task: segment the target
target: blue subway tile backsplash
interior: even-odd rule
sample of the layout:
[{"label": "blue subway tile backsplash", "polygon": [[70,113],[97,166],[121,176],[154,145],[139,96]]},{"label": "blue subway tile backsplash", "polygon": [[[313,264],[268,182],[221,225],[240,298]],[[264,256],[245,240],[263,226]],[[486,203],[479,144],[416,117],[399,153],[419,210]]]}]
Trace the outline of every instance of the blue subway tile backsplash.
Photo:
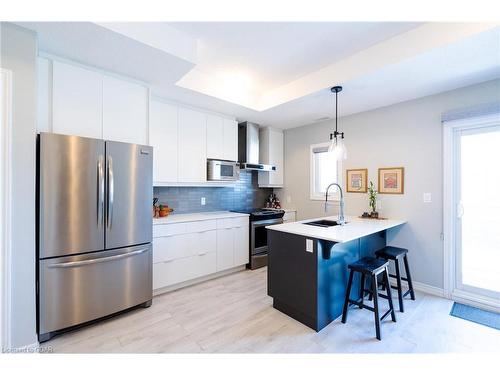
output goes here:
[{"label": "blue subway tile backsplash", "polygon": [[[271,188],[258,188],[258,173],[249,171],[242,170],[238,181],[231,187],[154,187],[154,197],[158,198],[160,204],[165,204],[174,209],[174,213],[183,213],[204,212],[226,210],[238,210],[264,207],[266,199],[273,191]],[[203,196],[206,200],[206,204],[202,206],[200,201]]]}]

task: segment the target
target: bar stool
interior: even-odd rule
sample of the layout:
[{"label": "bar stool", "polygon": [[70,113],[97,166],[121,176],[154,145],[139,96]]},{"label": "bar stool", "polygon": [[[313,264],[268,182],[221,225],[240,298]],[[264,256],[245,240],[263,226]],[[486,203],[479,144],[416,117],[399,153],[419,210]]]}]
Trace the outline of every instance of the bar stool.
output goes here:
[{"label": "bar stool", "polygon": [[[399,307],[400,312],[404,312],[403,299],[406,295],[410,294],[412,300],[415,300],[415,296],[410,272],[407,255],[408,250],[404,248],[395,247],[391,246],[387,246],[382,249],[375,252],[376,257],[389,261],[391,260],[395,262],[395,267],[396,275],[390,274],[389,273],[389,277],[395,278],[397,283],[397,287],[391,286],[392,289],[397,289],[398,293]],[[406,277],[401,277],[400,268],[400,259],[403,259],[405,269]],[[408,285],[408,290],[404,293],[403,293],[401,284],[401,280],[407,281]],[[383,289],[386,285],[382,285]],[[388,282],[387,285],[391,285]]]},{"label": "bar stool", "polygon": [[[365,308],[373,312],[375,317],[376,336],[378,340],[381,340],[380,323],[390,313],[393,322],[397,322],[392,302],[391,289],[387,287],[387,295],[378,294],[378,288],[377,279],[378,275],[382,275],[385,283],[389,284],[388,271],[388,261],[381,259],[369,257],[364,257],[358,261],[348,265],[350,271],[343,310],[342,319],[342,323],[346,324],[348,308],[350,304],[356,305],[361,309]],[[360,298],[357,300],[351,300],[350,295],[354,273],[358,271],[361,275],[360,292]],[[379,318],[379,314],[378,297],[387,299],[389,304],[389,310]],[[373,307],[364,304],[364,297],[365,293],[369,293],[371,298],[373,295]],[[371,281],[371,290],[365,288],[365,279],[367,276]]]}]

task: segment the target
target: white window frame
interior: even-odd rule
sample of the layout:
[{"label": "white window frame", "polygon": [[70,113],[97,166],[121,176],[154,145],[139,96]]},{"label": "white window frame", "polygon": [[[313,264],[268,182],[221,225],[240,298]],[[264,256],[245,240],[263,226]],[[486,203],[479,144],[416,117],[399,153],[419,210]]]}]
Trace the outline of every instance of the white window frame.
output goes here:
[{"label": "white window frame", "polygon": [[11,178],[12,174],[11,165],[11,139],[12,117],[12,71],[0,68],[0,137],[0,233],[0,347],[6,349],[11,347],[11,316],[10,312],[11,306],[11,255],[12,251],[11,242],[11,214],[12,210],[11,187]]},{"label": "white window frame", "polygon": [[457,231],[456,222],[457,210],[454,206],[458,182],[455,179],[457,175],[455,139],[458,129],[477,129],[498,124],[500,120],[500,114],[495,114],[483,116],[443,122],[443,220],[444,254],[444,293],[446,297],[460,303],[464,303],[485,309],[500,312],[498,301],[488,297],[482,296],[459,289],[456,283],[457,244],[456,241]]},{"label": "white window frame", "polygon": [[[314,154],[313,150],[319,148],[328,148],[331,142],[324,142],[310,145],[309,155],[310,161],[310,200],[325,200],[325,193],[315,193],[315,181],[316,177],[314,159]],[[343,186],[342,175],[342,162],[337,160],[337,181],[331,181],[336,182],[341,186]],[[329,201],[340,201],[340,194],[338,189],[333,189],[333,187],[329,193]]]}]

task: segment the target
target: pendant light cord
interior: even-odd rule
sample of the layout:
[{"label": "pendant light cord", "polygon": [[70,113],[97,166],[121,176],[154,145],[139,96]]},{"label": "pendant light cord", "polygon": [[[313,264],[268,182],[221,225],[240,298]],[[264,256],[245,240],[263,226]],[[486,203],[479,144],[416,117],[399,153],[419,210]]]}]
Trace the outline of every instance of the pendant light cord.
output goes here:
[{"label": "pendant light cord", "polygon": [[[336,96],[335,101],[335,105],[336,119],[335,117],[336,123],[335,121],[336,125],[335,132],[336,133],[338,133],[338,129],[337,125],[338,121],[338,91],[336,91],[335,94]],[[336,137],[337,134],[334,136]]]}]

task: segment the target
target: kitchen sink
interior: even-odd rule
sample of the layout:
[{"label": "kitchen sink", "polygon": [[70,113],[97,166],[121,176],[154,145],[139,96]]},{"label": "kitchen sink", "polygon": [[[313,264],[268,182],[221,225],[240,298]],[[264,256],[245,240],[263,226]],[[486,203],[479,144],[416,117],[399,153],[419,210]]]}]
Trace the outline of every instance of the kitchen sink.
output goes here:
[{"label": "kitchen sink", "polygon": [[325,220],[317,220],[319,221],[315,221],[303,223],[303,224],[321,227],[330,227],[340,225],[337,221]]}]

